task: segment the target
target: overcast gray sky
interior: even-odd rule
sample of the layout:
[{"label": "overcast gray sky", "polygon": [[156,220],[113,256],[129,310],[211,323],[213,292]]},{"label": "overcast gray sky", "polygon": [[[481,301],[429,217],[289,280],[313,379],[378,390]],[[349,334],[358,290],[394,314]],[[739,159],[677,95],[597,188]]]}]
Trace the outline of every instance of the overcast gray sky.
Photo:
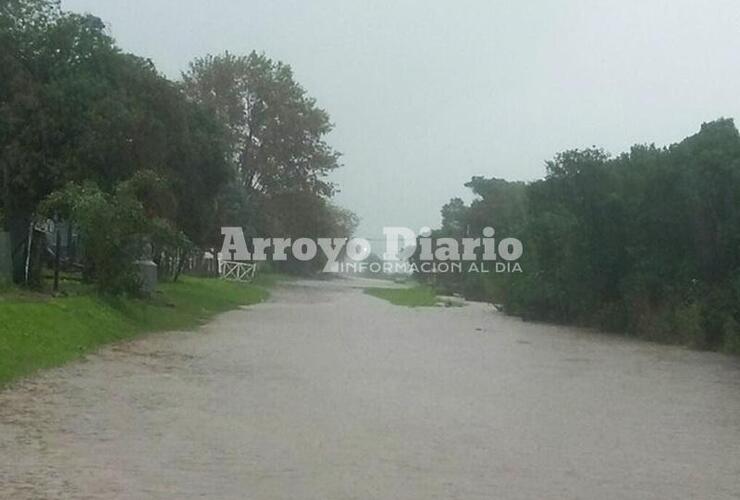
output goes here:
[{"label": "overcast gray sky", "polygon": [[475,174],[527,181],[544,175],[544,161],[563,149],[599,145],[616,154],[637,142],[672,143],[698,130],[701,123],[721,116],[736,117],[740,111],[740,2],[736,0],[535,0],[381,1],[339,0],[63,0],[64,9],[92,13],[104,19],[122,49],[151,58],[162,72],[175,79],[194,57],[226,50],[243,54],[255,49],[292,65],[299,82],[329,111],[336,126],[329,142],[344,154],[345,167],[332,176],[342,189],[336,201],[362,217],[361,235],[376,237],[383,225],[438,225],[440,206],[455,195],[471,199],[463,184]]}]

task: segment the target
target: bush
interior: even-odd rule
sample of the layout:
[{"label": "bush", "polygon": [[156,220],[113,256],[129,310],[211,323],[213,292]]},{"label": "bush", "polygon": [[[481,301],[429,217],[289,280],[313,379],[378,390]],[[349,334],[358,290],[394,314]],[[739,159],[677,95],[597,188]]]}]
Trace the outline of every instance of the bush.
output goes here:
[{"label": "bush", "polygon": [[693,304],[681,305],[676,308],[673,315],[673,328],[677,340],[689,346],[700,348],[705,346],[706,342],[702,311],[700,305],[695,303]]},{"label": "bush", "polygon": [[740,324],[731,316],[729,316],[723,326],[723,350],[731,353],[740,354]]},{"label": "bush", "polygon": [[[547,177],[527,184],[475,177],[468,184],[476,198],[468,205],[456,197],[442,208],[442,226],[432,236],[459,238],[479,235],[484,227],[495,226],[497,238],[513,235],[524,242],[524,254],[521,259],[523,273],[486,278],[485,297],[504,306],[505,311],[533,319],[600,326],[609,330],[624,330],[654,340],[686,343],[698,348],[738,350],[740,310],[740,135],[732,120],[722,119],[702,125],[698,133],[666,148],[636,145],[628,152],[613,158],[600,149],[572,150],[559,154],[546,164]],[[458,290],[474,293],[465,281]]]},{"label": "bush", "polygon": [[79,230],[85,259],[85,277],[95,282],[101,292],[116,294],[125,293],[137,294],[141,285],[134,263],[141,255],[146,235],[152,223],[145,217],[142,204],[125,190],[121,189],[112,194],[105,193],[93,184],[77,185],[71,184],[63,189],[52,193],[42,204],[42,212],[48,216],[56,215],[73,221]]},{"label": "bush", "polygon": [[626,308],[622,302],[614,302],[606,304],[600,308],[596,315],[594,321],[595,325],[607,332],[622,332],[626,330],[628,325],[628,316]]}]

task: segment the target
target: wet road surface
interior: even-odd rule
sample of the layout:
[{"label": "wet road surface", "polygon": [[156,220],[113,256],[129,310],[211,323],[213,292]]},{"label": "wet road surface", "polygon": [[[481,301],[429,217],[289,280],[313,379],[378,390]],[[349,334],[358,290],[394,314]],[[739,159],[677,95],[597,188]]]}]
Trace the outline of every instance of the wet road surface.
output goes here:
[{"label": "wet road surface", "polygon": [[569,328],[525,323],[477,303],[455,308],[402,308],[363,294],[352,281],[291,283],[277,288],[269,302],[225,314],[197,331],[154,335],[103,349],[85,360],[42,373],[0,393],[0,498],[25,499],[383,499],[740,499],[740,361],[730,357],[641,342]]}]

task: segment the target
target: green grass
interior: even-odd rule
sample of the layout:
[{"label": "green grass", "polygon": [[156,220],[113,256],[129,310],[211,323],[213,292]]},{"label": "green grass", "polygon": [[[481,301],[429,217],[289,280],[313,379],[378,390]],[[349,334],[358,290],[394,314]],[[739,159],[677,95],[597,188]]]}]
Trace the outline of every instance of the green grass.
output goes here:
[{"label": "green grass", "polygon": [[275,278],[261,277],[253,284],[244,284],[209,278],[182,277],[178,283],[162,283],[151,299],[104,298],[83,287],[76,287],[70,296],[53,298],[48,296],[21,292],[16,290],[0,294],[0,386],[36,370],[59,365],[96,349],[99,345],[130,338],[146,332],[192,328],[216,314],[239,306],[261,302],[269,296],[264,286],[272,283]]},{"label": "green grass", "polygon": [[392,304],[412,307],[435,306],[438,300],[434,291],[431,287],[420,285],[409,288],[370,288],[364,289],[365,293],[391,302]]}]

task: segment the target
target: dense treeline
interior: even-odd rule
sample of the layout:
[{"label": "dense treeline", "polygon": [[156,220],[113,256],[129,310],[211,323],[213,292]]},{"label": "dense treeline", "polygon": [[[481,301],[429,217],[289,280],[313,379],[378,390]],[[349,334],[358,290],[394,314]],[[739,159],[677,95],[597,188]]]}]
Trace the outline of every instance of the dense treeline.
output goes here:
[{"label": "dense treeline", "polygon": [[590,325],[613,331],[623,331],[653,339],[685,343],[696,347],[740,351],[740,137],[731,120],[723,119],[703,125],[697,134],[666,148],[638,144],[629,152],[613,158],[600,149],[575,150],[562,153],[546,164],[547,177],[533,183],[509,182],[500,179],[476,177],[467,184],[478,197],[468,207],[459,199],[452,199],[442,210],[443,224],[434,236],[462,237],[468,234],[478,236],[484,226],[495,226],[496,234],[516,237],[523,241],[522,273],[498,274],[465,274],[437,276],[440,286],[464,292],[467,296],[501,303],[506,311],[528,318]]},{"label": "dense treeline", "polygon": [[[319,108],[294,79],[290,67],[259,54],[239,57],[228,54],[196,60],[180,82],[168,81],[149,60],[121,52],[98,17],[64,12],[56,0],[4,0],[0,5],[0,220],[13,242],[15,281],[23,281],[28,227],[40,218],[75,217],[86,247],[97,247],[96,233],[107,229],[118,236],[112,244],[121,250],[120,260],[131,261],[139,255],[142,241],[155,245],[155,259],[169,252],[181,259],[187,249],[219,248],[221,225],[244,226],[249,234],[318,236],[344,234],[354,230],[355,216],[329,203],[334,189],[325,175],[338,166],[339,155],[323,141],[331,126],[327,112]],[[87,254],[87,278],[96,279],[106,264]],[[112,213],[103,218],[81,212],[114,206],[131,216]],[[102,222],[121,225],[119,229],[99,227]],[[41,263],[44,250],[38,250],[33,263]],[[35,265],[32,274],[38,282],[40,265]]]}]

